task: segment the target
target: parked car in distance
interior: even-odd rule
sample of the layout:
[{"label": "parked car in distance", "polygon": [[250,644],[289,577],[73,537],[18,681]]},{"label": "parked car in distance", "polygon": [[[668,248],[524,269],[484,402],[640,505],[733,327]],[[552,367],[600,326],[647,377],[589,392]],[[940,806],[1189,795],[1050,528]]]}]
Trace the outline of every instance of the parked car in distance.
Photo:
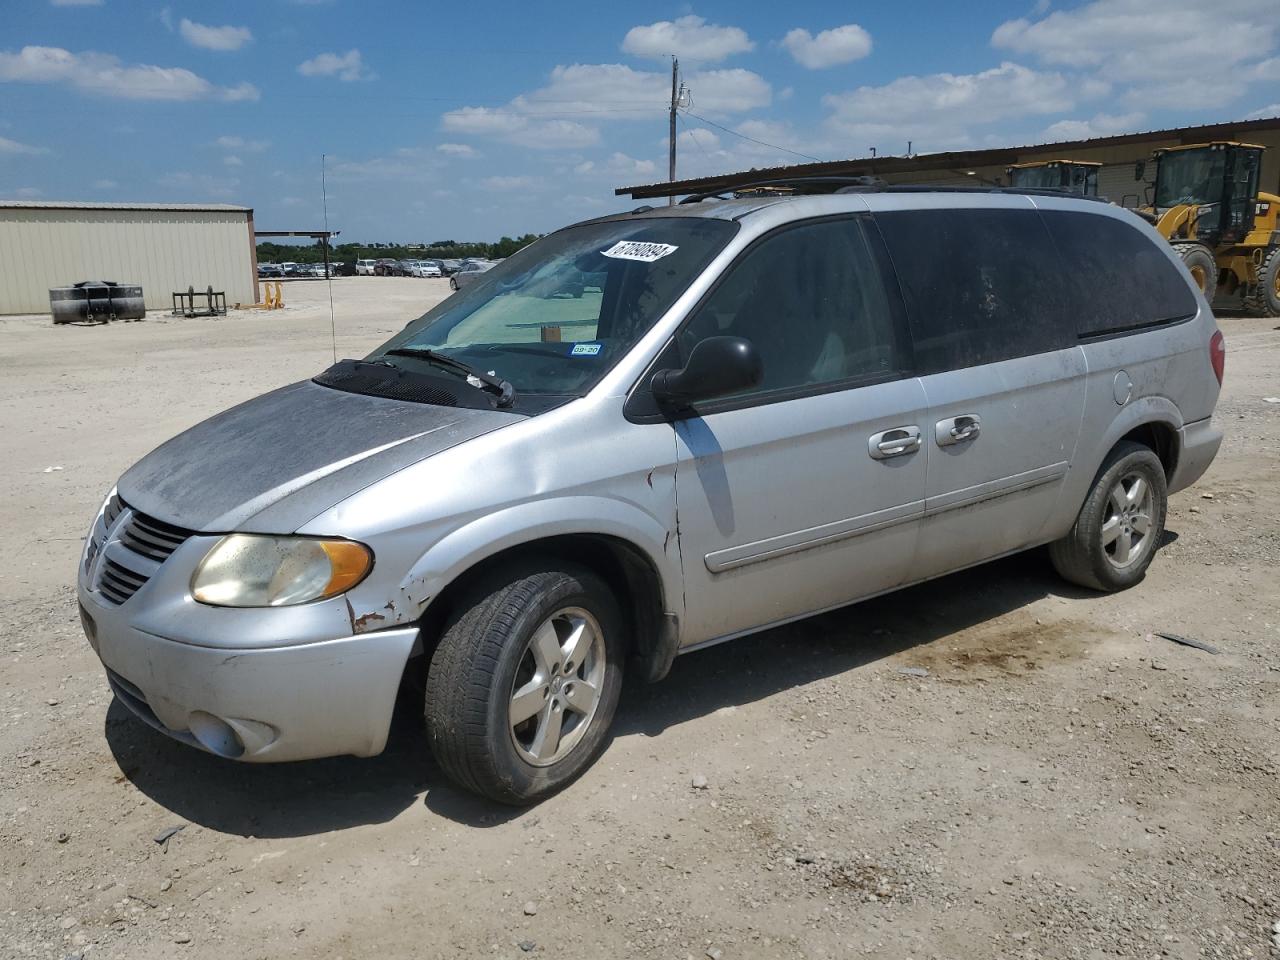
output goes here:
[{"label": "parked car in distance", "polygon": [[450,279],[450,289],[457,291],[473,283],[483,274],[492,268],[494,264],[487,261],[473,261],[466,262]]},{"label": "parked car in distance", "polygon": [[[161,733],[219,756],[256,763],[382,751],[403,678],[415,679],[432,756],[460,786],[505,803],[530,803],[570,784],[605,749],[625,670],[661,680],[676,656],[1041,545],[1065,580],[1093,591],[1119,591],[1139,584],[1163,540],[1168,495],[1196,482],[1216,455],[1223,435],[1212,419],[1226,363],[1223,339],[1208,305],[1170,245],[1134,213],[1089,199],[979,191],[885,190],[693,203],[589,221],[550,234],[495,267],[489,279],[448,297],[369,354],[227,410],[162,445],[124,473],[94,517],[76,573],[81,622],[119,703]],[[560,292],[587,275],[603,288],[573,298]]]},{"label": "parked car in distance", "polygon": [[443,276],[451,276],[459,270],[461,266],[461,261],[456,259],[445,259],[440,261],[441,268]]},{"label": "parked car in distance", "polygon": [[389,258],[380,258],[375,261],[374,270],[375,275],[380,276],[394,276],[399,275],[399,261]]},{"label": "parked car in distance", "polygon": [[357,259],[355,262],[355,275],[360,276],[370,276],[374,275],[376,261],[371,259]]},{"label": "parked car in distance", "polygon": [[437,278],[441,277],[441,271],[437,264],[432,261],[416,260],[413,263],[413,276],[424,278]]},{"label": "parked car in distance", "polygon": [[258,263],[257,273],[259,278],[270,279],[282,278],[285,274],[283,269],[279,264],[271,263]]}]

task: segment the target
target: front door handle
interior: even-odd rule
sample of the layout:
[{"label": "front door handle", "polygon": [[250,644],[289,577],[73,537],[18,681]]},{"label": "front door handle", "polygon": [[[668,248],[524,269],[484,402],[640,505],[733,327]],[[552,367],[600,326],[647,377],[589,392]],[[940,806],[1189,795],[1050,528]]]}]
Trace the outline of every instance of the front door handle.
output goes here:
[{"label": "front door handle", "polygon": [[939,421],[935,426],[935,441],[940,446],[946,446],[958,444],[973,440],[978,436],[981,430],[981,418],[975,414],[957,416]]},{"label": "front door handle", "polygon": [[913,453],[921,447],[921,430],[916,426],[912,425],[886,430],[871,436],[868,441],[868,453],[874,459],[881,460]]}]

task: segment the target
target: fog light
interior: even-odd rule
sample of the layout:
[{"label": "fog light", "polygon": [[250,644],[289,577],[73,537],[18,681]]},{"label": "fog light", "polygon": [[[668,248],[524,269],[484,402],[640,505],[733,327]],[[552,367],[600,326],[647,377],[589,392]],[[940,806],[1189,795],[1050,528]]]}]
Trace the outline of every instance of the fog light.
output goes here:
[{"label": "fog light", "polygon": [[91,615],[81,602],[79,605],[79,613],[83,629],[87,639],[96,654],[98,651],[98,645],[96,629],[96,624]]},{"label": "fog light", "polygon": [[193,736],[208,750],[220,756],[234,759],[239,757],[244,753],[245,747],[235,729],[225,721],[209,713],[202,711],[195,711],[188,715],[188,727]]}]

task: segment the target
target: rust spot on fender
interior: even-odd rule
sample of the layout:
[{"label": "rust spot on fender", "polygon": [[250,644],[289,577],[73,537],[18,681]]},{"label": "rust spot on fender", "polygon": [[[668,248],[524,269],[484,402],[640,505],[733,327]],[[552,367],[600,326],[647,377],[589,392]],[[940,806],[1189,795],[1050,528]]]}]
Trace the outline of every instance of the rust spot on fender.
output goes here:
[{"label": "rust spot on fender", "polygon": [[357,633],[367,632],[376,628],[372,625],[387,619],[384,616],[376,612],[369,612],[353,619],[352,624],[354,631]]}]

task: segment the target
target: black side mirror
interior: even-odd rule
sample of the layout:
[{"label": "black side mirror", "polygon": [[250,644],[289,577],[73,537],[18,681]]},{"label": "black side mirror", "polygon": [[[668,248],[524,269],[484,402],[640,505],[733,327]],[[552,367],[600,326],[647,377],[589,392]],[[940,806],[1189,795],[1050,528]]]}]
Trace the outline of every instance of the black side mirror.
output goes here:
[{"label": "black side mirror", "polygon": [[654,374],[651,383],[652,393],[659,405],[668,408],[680,408],[695,402],[713,399],[757,386],[763,379],[763,364],[758,352],[750,341],[740,337],[716,336],[699,341],[694,347],[684,368],[679,370],[661,370]]},{"label": "black side mirror", "polygon": [[1144,179],[1146,162],[1144,159],[1138,159],[1134,165],[1134,180],[1137,181]]}]

